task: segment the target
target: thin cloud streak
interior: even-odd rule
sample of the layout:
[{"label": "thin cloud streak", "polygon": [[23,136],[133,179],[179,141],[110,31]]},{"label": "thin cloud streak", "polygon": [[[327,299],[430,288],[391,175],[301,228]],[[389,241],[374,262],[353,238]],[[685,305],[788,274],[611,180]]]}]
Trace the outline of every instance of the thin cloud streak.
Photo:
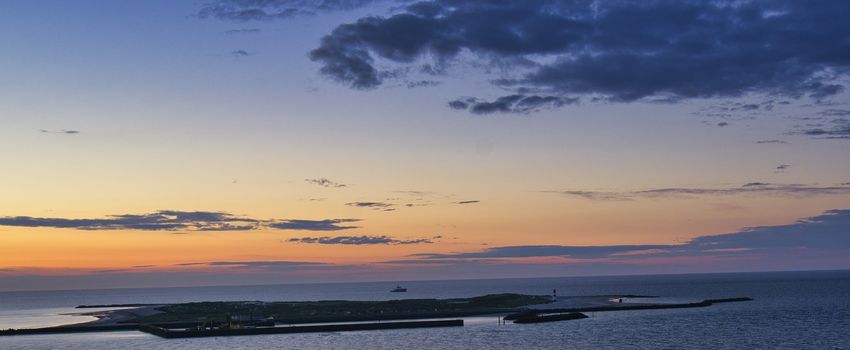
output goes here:
[{"label": "thin cloud streak", "polygon": [[365,208],[369,208],[377,210],[395,210],[391,208],[394,204],[383,202],[376,202],[365,201],[361,202],[351,202],[344,204],[349,206]]},{"label": "thin cloud streak", "polygon": [[335,231],[359,228],[359,226],[349,226],[339,225],[342,224],[361,221],[358,219],[327,219],[325,220],[288,220],[276,222],[268,224],[269,227],[285,230],[298,230],[321,231]]},{"label": "thin cloud streak", "polygon": [[246,28],[244,29],[236,29],[228,30],[223,33],[231,35],[238,34],[247,34],[258,33],[262,30],[258,28]]},{"label": "thin cloud streak", "polygon": [[351,10],[370,4],[379,2],[375,0],[341,0],[327,1],[293,0],[218,0],[206,2],[197,13],[198,17],[204,19],[210,18],[238,22],[284,20],[302,16],[312,16],[324,12]]},{"label": "thin cloud streak", "polygon": [[850,119],[846,118],[837,118],[829,121],[830,125],[829,127],[819,127],[807,128],[797,131],[791,132],[790,134],[804,135],[819,139],[850,139]]},{"label": "thin cloud streak", "polygon": [[49,133],[62,134],[71,135],[80,134],[81,132],[82,131],[76,130],[65,129],[53,131],[45,129],[40,129],[38,130],[42,133]]},{"label": "thin cloud streak", "polygon": [[[801,197],[824,195],[843,195],[850,194],[850,187],[842,185],[830,186],[824,186],[793,184],[773,184],[757,182],[751,182],[738,187],[712,188],[692,188],[682,187],[660,188],[632,191],[584,191],[580,190],[542,191],[548,193],[555,193],[567,196],[597,201],[629,201],[638,199],[657,198],[689,198],[705,196],[753,195],[757,194],[778,196]],[[783,171],[791,166],[785,165],[784,167],[777,167],[777,171]]]},{"label": "thin cloud streak", "polygon": [[769,140],[762,140],[756,141],[753,143],[760,144],[789,144],[789,142],[781,140],[773,139]]},{"label": "thin cloud streak", "polygon": [[348,187],[348,185],[346,184],[335,182],[325,178],[317,178],[313,179],[305,179],[306,182],[312,184],[324,187],[333,188],[341,188]]},{"label": "thin cloud streak", "polygon": [[396,239],[389,236],[382,235],[378,236],[370,236],[365,235],[361,236],[312,237],[292,238],[287,241],[293,243],[332,245],[403,245],[430,244],[434,243],[434,239],[440,239],[440,235],[433,238],[427,238],[406,240]]}]

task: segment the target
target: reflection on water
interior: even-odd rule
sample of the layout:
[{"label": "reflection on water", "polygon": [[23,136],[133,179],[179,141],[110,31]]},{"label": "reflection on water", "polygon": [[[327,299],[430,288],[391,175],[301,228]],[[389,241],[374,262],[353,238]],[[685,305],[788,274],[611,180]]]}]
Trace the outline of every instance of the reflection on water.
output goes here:
[{"label": "reflection on water", "polygon": [[40,309],[15,310],[0,312],[0,329],[17,328],[26,328],[45,327],[85,322],[96,320],[97,318],[92,316],[76,315],[80,310],[72,308],[46,308]]}]

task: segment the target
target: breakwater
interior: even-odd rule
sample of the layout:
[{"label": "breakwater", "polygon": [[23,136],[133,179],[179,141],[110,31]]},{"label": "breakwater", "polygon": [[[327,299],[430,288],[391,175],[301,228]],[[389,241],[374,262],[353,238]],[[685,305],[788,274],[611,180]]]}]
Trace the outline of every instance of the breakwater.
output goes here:
[{"label": "breakwater", "polygon": [[540,323],[560,321],[573,320],[588,318],[588,316],[582,313],[576,313],[570,313],[547,315],[535,315],[516,319],[514,323],[520,324],[535,323]]},{"label": "breakwater", "polygon": [[543,314],[595,312],[614,311],[644,310],[663,309],[691,308],[706,307],[720,303],[751,301],[754,299],[747,297],[738,297],[736,298],[712,299],[707,299],[700,302],[690,303],[668,304],[639,304],[635,305],[621,304],[605,306],[570,308],[529,310],[506,315],[504,320],[517,320],[525,318],[532,318]]},{"label": "breakwater", "polygon": [[233,329],[169,329],[153,325],[141,325],[138,330],[166,338],[190,338],[203,337],[278,334],[351,331],[422,328],[447,327],[456,327],[465,325],[463,320],[455,320],[418,321],[402,322],[362,323],[317,325],[276,327],[243,328]]},{"label": "breakwater", "polygon": [[172,327],[190,327],[198,324],[175,323],[164,325],[115,325],[107,326],[51,327],[41,328],[0,330],[0,336],[82,333],[118,331],[140,331],[156,335],[165,338],[179,338],[268,334],[351,331],[399,329],[413,328],[452,327],[464,325],[463,320],[455,320],[417,321],[395,322],[382,322],[316,325],[248,328],[234,329],[206,329],[202,330],[184,329],[177,329]]}]

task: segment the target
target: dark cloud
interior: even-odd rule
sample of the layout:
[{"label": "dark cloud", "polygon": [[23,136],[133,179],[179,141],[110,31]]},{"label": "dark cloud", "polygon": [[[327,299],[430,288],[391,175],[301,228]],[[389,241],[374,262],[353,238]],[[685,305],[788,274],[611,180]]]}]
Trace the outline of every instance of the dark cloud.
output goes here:
[{"label": "dark cloud", "polygon": [[459,100],[455,100],[448,102],[448,106],[453,109],[458,110],[465,110],[469,108],[470,104],[474,103],[475,99],[457,99]]},{"label": "dark cloud", "polygon": [[149,214],[135,215],[130,214],[114,215],[101,219],[36,218],[27,216],[7,217],[0,217],[0,226],[36,227],[67,228],[83,230],[133,230],[156,231],[184,231],[179,233],[205,231],[247,231],[268,228],[286,230],[325,231],[334,231],[358,228],[358,226],[343,225],[347,223],[359,222],[359,219],[334,219],[312,220],[291,219],[287,220],[264,220],[235,216],[231,214],[222,212],[189,212],[165,210]]},{"label": "dark cloud", "polygon": [[335,182],[325,178],[317,178],[315,179],[305,179],[306,182],[324,187],[335,188],[340,188],[347,187],[348,185],[341,183]]},{"label": "dark cloud", "polygon": [[724,127],[729,125],[729,123],[727,122],[720,122],[716,124],[719,127]]},{"label": "dark cloud", "polygon": [[406,82],[406,86],[409,88],[427,87],[432,86],[440,85],[441,83],[437,81],[429,80],[419,80],[417,81],[410,81]]},{"label": "dark cloud", "polygon": [[78,134],[82,133],[80,132],[82,131],[65,129],[53,131],[45,129],[39,129],[40,132],[45,133],[49,133],[64,134],[69,135]]},{"label": "dark cloud", "polygon": [[313,15],[322,12],[354,9],[375,2],[374,0],[219,0],[207,2],[202,7],[197,15],[201,18],[210,18],[235,21],[265,21],[283,19],[287,19],[298,16]]},{"label": "dark cloud", "polygon": [[591,200],[606,201],[620,201],[647,198],[685,198],[703,196],[739,195],[754,194],[801,197],[819,195],[829,195],[850,194],[850,189],[842,186],[822,186],[795,184],[774,184],[755,182],[751,182],[738,187],[704,188],[688,188],[682,187],[660,188],[632,191],[615,192],[597,191],[543,191]]},{"label": "dark cloud", "polygon": [[753,249],[776,248],[794,248],[798,247],[816,249],[850,249],[850,210],[831,210],[821,215],[800,220],[793,224],[788,225],[755,227],[738,232],[720,235],[698,237],[689,242],[687,246],[700,250],[736,249],[745,248]]},{"label": "dark cloud", "polygon": [[485,101],[475,98],[464,98],[451,101],[448,104],[450,108],[458,110],[468,110],[475,114],[510,113],[529,113],[543,109],[560,107],[567,104],[572,104],[578,102],[578,98],[574,98],[554,96],[528,95],[519,94],[512,94],[514,95],[503,96],[491,101]]},{"label": "dark cloud", "polygon": [[276,229],[293,230],[325,231],[334,231],[358,228],[358,226],[345,226],[340,224],[355,222],[361,221],[358,219],[326,219],[324,220],[287,220],[269,223],[268,226]]},{"label": "dark cloud", "polygon": [[[753,94],[821,99],[840,92],[845,88],[839,81],[846,76],[850,65],[850,29],[845,18],[850,4],[841,0],[823,0],[814,5],[806,2],[757,0],[749,1],[673,1],[509,0],[496,2],[487,0],[437,0],[410,4],[388,16],[369,16],[336,27],[309,56],[321,65],[321,73],[356,89],[370,89],[381,85],[388,76],[399,78],[398,74],[385,74],[392,66],[419,67],[425,64],[441,71],[467,53],[484,61],[484,66],[501,67],[498,79],[492,80],[497,86],[514,90],[524,98],[533,97],[521,91],[542,91],[549,100],[528,101],[528,106],[514,106],[519,97],[510,95],[491,101],[454,100],[450,107],[481,113],[512,111],[534,111],[534,107],[557,106],[556,99],[580,96],[626,102],[644,99],[670,102],[688,98],[738,97]],[[761,108],[756,104],[743,104],[739,111],[753,111]]]},{"label": "dark cloud", "polygon": [[788,142],[787,141],[772,139],[774,140],[762,140],[756,141],[753,143],[760,144],[788,144]]},{"label": "dark cloud", "polygon": [[429,206],[433,204],[429,203],[425,203],[422,202],[418,203],[408,203],[404,204],[404,206],[409,208],[414,207]]},{"label": "dark cloud", "polygon": [[834,116],[843,117],[850,116],[850,110],[842,109],[827,109],[822,111],[818,112],[818,115],[824,116],[828,116],[836,117]]},{"label": "dark cloud", "polygon": [[706,105],[701,107],[691,114],[703,117],[716,118],[727,120],[740,120],[753,119],[756,114],[761,110],[768,111],[773,111],[775,102],[773,99],[758,103],[749,103],[730,101],[725,101]]},{"label": "dark cloud", "polygon": [[38,218],[25,216],[9,217],[0,217],[0,226],[38,227],[69,228],[84,230],[127,230],[170,231],[180,230],[191,231],[243,231],[256,229],[260,222],[254,219],[237,217],[223,212],[205,212],[201,211],[189,212],[164,210],[148,214],[137,215],[129,214],[108,216],[107,218],[97,219]]},{"label": "dark cloud", "polygon": [[478,200],[467,200],[463,201],[459,201],[454,203],[457,204],[461,204],[459,205],[468,204],[475,204],[481,202]]},{"label": "dark cloud", "polygon": [[393,204],[384,202],[367,202],[363,201],[365,202],[353,202],[347,203],[345,204],[349,206],[360,207],[378,209],[388,209],[393,206]]},{"label": "dark cloud", "polygon": [[830,210],[821,215],[800,220],[790,225],[769,226],[750,228],[727,234],[697,237],[684,244],[658,245],[567,246],[553,245],[527,246],[508,246],[491,248],[478,252],[441,254],[414,254],[408,263],[428,263],[457,260],[550,257],[562,257],[578,259],[625,258],[664,256],[685,256],[746,253],[755,251],[793,249],[819,249],[835,251],[850,250],[850,210]]},{"label": "dark cloud", "polygon": [[225,31],[225,34],[247,34],[258,33],[262,30],[261,29],[255,28],[247,28],[243,29],[234,29]]},{"label": "dark cloud", "polygon": [[385,235],[375,236],[368,236],[364,235],[362,236],[310,237],[294,238],[289,239],[288,242],[298,243],[313,244],[338,245],[400,245],[423,244],[430,244],[435,242],[432,240],[439,238],[439,236],[429,239],[425,238],[421,239],[405,240],[396,239]]},{"label": "dark cloud", "polygon": [[741,104],[731,109],[733,111],[751,111],[760,109],[760,106],[757,104]]},{"label": "dark cloud", "polygon": [[831,126],[826,128],[822,127],[816,127],[804,129],[796,132],[792,132],[792,134],[800,134],[817,138],[830,139],[850,139],[850,119],[840,118],[829,121]]}]

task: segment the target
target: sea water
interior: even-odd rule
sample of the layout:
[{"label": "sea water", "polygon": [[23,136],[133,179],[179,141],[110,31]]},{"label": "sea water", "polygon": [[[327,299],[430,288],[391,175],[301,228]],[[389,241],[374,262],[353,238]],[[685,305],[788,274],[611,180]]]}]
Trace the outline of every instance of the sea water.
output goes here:
[{"label": "sea water", "polygon": [[83,304],[169,303],[196,301],[249,300],[276,301],[317,300],[380,300],[404,298],[433,298],[466,297],[495,293],[549,294],[555,288],[560,296],[620,294],[655,295],[670,300],[696,300],[745,296],[753,297],[755,301],[712,305],[706,308],[604,312],[591,313],[589,319],[539,324],[500,324],[495,316],[466,318],[465,327],[300,334],[288,334],[188,339],[163,339],[140,331],[0,337],[0,349],[365,349],[850,349],[850,271],[819,271],[815,272],[790,272],[596,277],[430,281],[400,282],[409,289],[407,293],[390,293],[396,282],[293,285],[88,290],[74,291],[0,292],[0,328],[19,328],[88,321],[87,317],[62,315],[81,311],[72,307]]}]

